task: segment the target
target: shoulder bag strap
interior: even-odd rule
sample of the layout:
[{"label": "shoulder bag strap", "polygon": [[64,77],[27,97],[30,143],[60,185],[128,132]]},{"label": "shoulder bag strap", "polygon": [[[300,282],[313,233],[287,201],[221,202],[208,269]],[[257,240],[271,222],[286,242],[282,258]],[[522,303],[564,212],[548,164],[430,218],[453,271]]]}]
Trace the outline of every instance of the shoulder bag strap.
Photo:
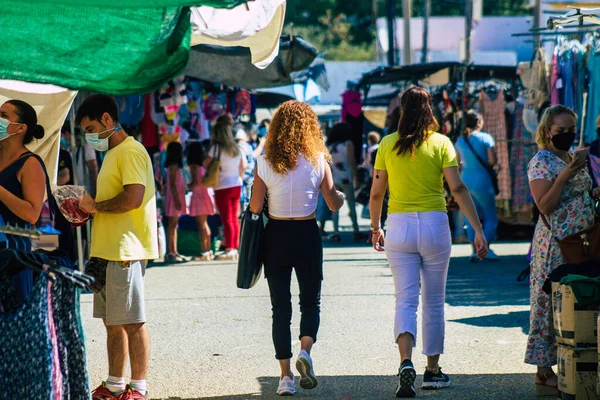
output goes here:
[{"label": "shoulder bag strap", "polygon": [[464,138],[463,136],[463,139],[469,148],[470,150],[474,155],[482,166],[489,172],[490,168],[489,164],[486,164],[476,151],[474,149],[472,145],[469,140],[469,138]]},{"label": "shoulder bag strap", "polygon": [[25,158],[32,157],[36,158],[40,163],[43,169],[45,176],[46,182],[46,186],[47,198],[51,215],[51,220],[54,221],[55,217],[55,213],[58,208],[57,203],[52,191],[48,174],[44,163],[40,156],[32,152],[23,153],[19,159]]}]

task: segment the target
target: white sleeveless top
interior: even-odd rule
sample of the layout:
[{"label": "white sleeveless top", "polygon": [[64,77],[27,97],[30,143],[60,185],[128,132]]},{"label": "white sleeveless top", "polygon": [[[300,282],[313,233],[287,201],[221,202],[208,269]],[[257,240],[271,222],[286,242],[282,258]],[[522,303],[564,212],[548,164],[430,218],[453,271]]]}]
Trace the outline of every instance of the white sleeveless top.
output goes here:
[{"label": "white sleeveless top", "polygon": [[299,218],[308,217],[316,211],[320,187],[324,178],[325,166],[325,158],[323,153],[319,156],[318,168],[316,168],[304,157],[300,155],[296,169],[285,174],[280,174],[274,171],[264,157],[260,156],[257,160],[257,175],[264,181],[267,188],[268,206],[270,216],[278,218]]}]

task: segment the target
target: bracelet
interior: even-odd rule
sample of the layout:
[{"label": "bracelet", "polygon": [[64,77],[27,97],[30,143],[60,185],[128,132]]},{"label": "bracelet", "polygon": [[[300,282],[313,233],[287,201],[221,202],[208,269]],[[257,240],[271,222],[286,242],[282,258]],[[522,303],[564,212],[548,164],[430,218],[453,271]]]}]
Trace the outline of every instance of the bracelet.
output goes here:
[{"label": "bracelet", "polygon": [[381,228],[381,226],[376,226],[376,227],[371,224],[370,229],[371,227],[371,231],[376,232],[378,232]]}]

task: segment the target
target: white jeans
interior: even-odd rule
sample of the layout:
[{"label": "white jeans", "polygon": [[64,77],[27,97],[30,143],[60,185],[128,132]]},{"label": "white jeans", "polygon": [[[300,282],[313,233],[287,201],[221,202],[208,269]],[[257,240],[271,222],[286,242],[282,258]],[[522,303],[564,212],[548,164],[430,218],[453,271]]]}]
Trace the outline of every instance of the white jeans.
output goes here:
[{"label": "white jeans", "polygon": [[417,322],[417,310],[419,302],[419,290],[421,289],[423,302],[422,311],[423,354],[429,356],[442,354],[444,349],[444,331],[445,327],[444,312],[446,281],[451,251],[451,236],[447,214],[442,212],[423,212],[419,213],[401,213],[389,215],[387,235],[385,242],[386,253],[394,281],[396,305],[395,312],[395,340],[402,333],[412,333],[416,344]]}]

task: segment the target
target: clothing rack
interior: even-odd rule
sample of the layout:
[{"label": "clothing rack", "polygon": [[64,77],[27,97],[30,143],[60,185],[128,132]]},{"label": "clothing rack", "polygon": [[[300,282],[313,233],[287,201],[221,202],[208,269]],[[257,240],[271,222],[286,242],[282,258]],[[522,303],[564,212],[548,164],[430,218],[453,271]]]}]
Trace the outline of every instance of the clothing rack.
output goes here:
[{"label": "clothing rack", "polygon": [[511,37],[524,37],[547,36],[558,36],[575,35],[584,33],[588,33],[597,32],[600,30],[600,26],[598,28],[582,29],[576,29],[568,31],[560,30],[562,31],[546,32],[535,32],[517,33],[511,34]]},{"label": "clothing rack", "polygon": [[36,229],[21,228],[15,225],[6,224],[5,226],[0,226],[0,233],[23,237],[26,237],[34,239],[38,239],[42,236],[42,232]]},{"label": "clothing rack", "polygon": [[7,263],[8,267],[0,268],[0,276],[5,275],[11,275],[17,273],[24,268],[28,268],[40,272],[47,272],[50,279],[54,280],[56,275],[73,283],[80,288],[87,288],[95,282],[95,278],[78,270],[63,267],[54,262],[42,253],[34,252],[25,252],[13,249],[0,250],[0,262]]},{"label": "clothing rack", "polygon": [[562,16],[558,17],[549,17],[547,21],[547,29],[553,30],[563,26],[564,25],[568,25],[577,22],[581,26],[586,22],[590,22],[594,25],[600,25],[600,17],[591,12],[600,12],[600,9],[591,9],[583,8],[569,7],[571,10]]}]

